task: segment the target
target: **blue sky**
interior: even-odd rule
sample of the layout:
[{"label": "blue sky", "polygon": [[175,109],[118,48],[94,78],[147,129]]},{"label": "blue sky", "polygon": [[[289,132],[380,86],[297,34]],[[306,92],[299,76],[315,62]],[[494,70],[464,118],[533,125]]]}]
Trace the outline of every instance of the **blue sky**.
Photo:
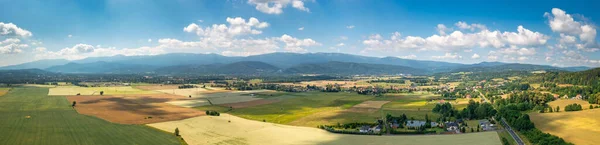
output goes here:
[{"label": "blue sky", "polygon": [[496,61],[541,64],[561,66],[600,66],[599,39],[597,35],[597,20],[600,16],[596,6],[600,5],[598,1],[568,1],[548,0],[519,1],[505,0],[497,1],[479,0],[457,1],[435,0],[380,1],[354,0],[171,0],[158,1],[137,0],[73,1],[67,0],[45,1],[24,0],[14,1],[0,0],[0,66],[22,63],[42,59],[62,58],[72,60],[98,56],[127,55],[152,55],[168,53],[212,53],[241,56],[278,52],[312,53],[317,52],[337,52],[370,56],[391,56],[412,59],[468,63],[476,63],[484,61]]}]

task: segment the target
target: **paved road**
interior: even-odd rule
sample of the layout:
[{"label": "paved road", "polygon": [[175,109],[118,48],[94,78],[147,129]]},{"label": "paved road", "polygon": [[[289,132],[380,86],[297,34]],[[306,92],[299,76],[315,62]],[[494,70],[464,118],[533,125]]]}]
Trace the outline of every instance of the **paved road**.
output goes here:
[{"label": "paved road", "polygon": [[[502,118],[501,121],[502,125],[506,128],[504,129],[507,130],[512,137],[517,143],[519,145],[525,145],[521,138],[514,132],[510,126],[506,123],[504,118]],[[485,99],[485,101],[491,103],[485,96],[482,92],[476,89],[475,90],[475,91],[479,92],[481,97]]]},{"label": "paved road", "polygon": [[503,119],[502,117],[501,122],[505,128],[505,130],[507,130],[512,137],[517,143],[519,145],[525,145],[521,138],[514,132],[510,126],[506,123],[504,117]]}]

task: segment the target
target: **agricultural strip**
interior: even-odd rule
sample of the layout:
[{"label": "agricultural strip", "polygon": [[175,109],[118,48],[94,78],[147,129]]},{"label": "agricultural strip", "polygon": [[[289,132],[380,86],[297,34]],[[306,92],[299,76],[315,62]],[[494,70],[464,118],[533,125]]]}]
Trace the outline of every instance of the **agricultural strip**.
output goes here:
[{"label": "agricultural strip", "polygon": [[148,125],[166,131],[170,131],[177,127],[181,132],[182,137],[191,145],[218,144],[238,144],[261,145],[303,144],[336,145],[361,144],[386,145],[408,145],[419,144],[436,145],[459,144],[499,145],[500,141],[496,132],[489,132],[449,135],[421,135],[399,136],[381,136],[359,135],[347,135],[330,133],[320,129],[307,127],[301,127],[285,125],[249,120],[227,114],[221,114],[221,116],[202,116],[178,121],[174,121],[151,124]]},{"label": "agricultural strip", "polygon": [[0,98],[0,137],[0,142],[7,145],[45,145],[49,144],[64,145],[79,145],[83,144],[88,145],[130,145],[134,144],[153,145],[176,145],[180,143],[176,137],[171,134],[167,133],[142,125],[124,125],[111,123],[95,117],[78,114],[72,107],[65,97],[57,96],[47,96],[48,92],[48,88],[15,88],[4,96]]},{"label": "agricultural strip", "polygon": [[68,96],[80,94],[81,95],[100,95],[100,92],[103,91],[105,96],[106,95],[113,95],[134,94],[155,94],[159,92],[141,90],[130,87],[88,87],[68,86],[57,86],[59,87],[50,88],[48,95],[55,96],[53,95],[64,96]]},{"label": "agricultural strip", "polygon": [[148,95],[130,95],[124,96],[120,95],[114,96],[70,96],[66,98],[71,102],[76,101],[77,103],[75,108],[79,113],[98,117],[106,120],[112,122],[124,124],[143,124],[160,122],[185,119],[206,114],[199,110],[176,106],[165,103],[166,101],[184,99],[188,99],[180,96],[165,94],[150,94]]},{"label": "agricultural strip", "polygon": [[537,128],[546,133],[558,136],[569,142],[579,145],[588,145],[597,144],[600,142],[600,138],[597,137],[600,136],[600,117],[598,114],[600,114],[600,109],[590,109],[592,110],[587,110],[571,112],[566,112],[562,111],[557,113],[530,113],[530,118],[534,123]]}]

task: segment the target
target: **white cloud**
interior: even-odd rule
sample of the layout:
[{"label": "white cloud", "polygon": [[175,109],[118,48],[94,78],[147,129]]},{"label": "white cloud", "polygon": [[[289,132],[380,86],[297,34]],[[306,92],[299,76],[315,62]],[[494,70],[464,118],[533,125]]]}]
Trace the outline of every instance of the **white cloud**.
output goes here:
[{"label": "white cloud", "polygon": [[446,35],[446,31],[449,31],[450,29],[446,27],[446,26],[442,24],[438,24],[436,28],[439,34],[442,35]]},{"label": "white cloud", "polygon": [[304,6],[304,2],[301,0],[249,0],[248,3],[252,5],[255,5],[255,7],[258,11],[269,14],[279,14],[283,13],[283,8],[287,7],[288,5],[292,5],[292,7],[297,9],[303,11],[309,12],[310,10]]},{"label": "white cloud", "polygon": [[70,34],[66,37],[71,38],[72,38],[72,35]]},{"label": "white cloud", "polygon": [[[596,41],[597,32],[595,27],[590,24],[585,24],[584,22],[575,20],[572,15],[568,14],[564,11],[557,8],[553,8],[550,14],[547,12],[543,15],[549,19],[549,25],[552,31],[560,33],[561,37],[558,46],[560,48],[573,47],[568,43],[575,43],[574,41],[567,41],[562,38],[567,38],[573,40],[573,36],[579,36],[580,44],[576,44],[578,49],[591,52],[596,51],[599,49],[598,43]],[[582,15],[581,18],[585,19]]]},{"label": "white cloud", "polygon": [[196,20],[201,23],[205,21],[202,20]]},{"label": "white cloud", "polygon": [[487,30],[487,27],[485,25],[479,24],[470,24],[470,25],[467,23],[462,21],[458,21],[460,22],[455,23],[455,27],[456,26],[460,29],[468,29],[472,31],[475,31],[476,29],[483,30]]},{"label": "white cloud", "polygon": [[551,14],[547,12],[543,16],[548,17],[549,21],[550,28],[554,31],[556,32],[569,34],[574,35],[578,35],[582,32],[581,28],[581,24],[573,19],[573,18],[570,14],[566,14],[566,12],[562,10],[557,8],[553,8]]},{"label": "white cloud", "polygon": [[537,46],[545,44],[550,37],[538,32],[534,32],[524,28],[523,26],[518,26],[517,32],[505,32],[484,30],[474,33],[464,33],[460,31],[455,31],[447,35],[442,36],[438,35],[434,35],[424,38],[417,36],[407,36],[402,38],[399,32],[394,32],[390,38],[391,39],[382,39],[381,35],[377,34],[371,36],[366,40],[362,41],[366,48],[364,51],[399,51],[409,49],[424,50],[447,51],[453,51],[476,48],[485,48],[490,47],[501,48],[508,45],[529,46]]},{"label": "white cloud", "polygon": [[198,25],[194,23],[190,24],[182,30],[186,32],[195,32],[198,36],[202,36],[222,39],[236,37],[236,36],[251,35],[261,34],[262,33],[261,29],[268,27],[270,25],[266,22],[260,22],[257,18],[252,17],[247,21],[240,17],[232,18],[228,17],[226,20],[230,25],[220,24],[214,24],[210,27],[203,28]]},{"label": "white cloud", "polygon": [[151,42],[152,42],[152,39],[149,39],[146,41]]},{"label": "white cloud", "polygon": [[30,31],[20,28],[16,25],[12,23],[6,23],[0,22],[0,36],[19,37],[28,37],[32,36],[32,33]]},{"label": "white cloud", "polygon": [[560,38],[559,42],[563,44],[568,43],[568,44],[575,43],[577,42],[577,38],[576,37],[564,34],[561,33],[560,36]]},{"label": "white cloud", "polygon": [[432,56],[432,58],[437,59],[462,59],[462,56],[461,56],[456,53],[445,53],[445,55],[441,56]]},{"label": "white cloud", "polygon": [[342,47],[340,46],[345,46],[345,44],[344,43],[340,43],[335,46]]},{"label": "white cloud", "polygon": [[284,34],[278,39],[286,44],[285,45],[284,49],[287,51],[292,52],[306,52],[306,49],[302,48],[303,47],[316,46],[321,45],[321,44],[311,39],[298,39],[290,36],[286,34]]},{"label": "white cloud", "polygon": [[352,29],[356,27],[354,25],[350,25],[345,27],[348,29]]},{"label": "white cloud", "polygon": [[167,53],[163,49],[152,47],[128,48],[118,49],[114,47],[105,47],[95,46],[87,44],[77,44],[72,47],[67,47],[57,51],[49,51],[44,47],[39,47],[34,50],[35,56],[38,59],[51,59],[62,58],[70,60],[76,60],[85,58],[90,57],[107,56],[122,55],[128,56],[141,55],[153,55]]},{"label": "white cloud", "polygon": [[304,30],[304,27],[301,27],[297,29],[300,31]]},{"label": "white cloud", "polygon": [[43,47],[38,47],[36,48],[35,48],[34,52],[43,52],[47,51],[47,48]]},{"label": "white cloud", "polygon": [[0,42],[0,54],[14,54],[23,52],[22,48],[23,49],[29,47],[29,45],[20,43],[21,41],[20,39],[12,38],[8,38],[8,39],[1,41]]},{"label": "white cloud", "polygon": [[476,54],[474,54],[470,57],[473,59],[479,59],[480,57],[480,55],[479,55],[475,53]]},{"label": "white cloud", "polygon": [[409,54],[411,55],[401,56],[398,58],[409,59],[416,59],[417,57],[417,56],[413,54]]},{"label": "white cloud", "polygon": [[494,61],[498,60],[498,56],[492,55],[488,55],[487,59],[488,57],[488,60]]}]

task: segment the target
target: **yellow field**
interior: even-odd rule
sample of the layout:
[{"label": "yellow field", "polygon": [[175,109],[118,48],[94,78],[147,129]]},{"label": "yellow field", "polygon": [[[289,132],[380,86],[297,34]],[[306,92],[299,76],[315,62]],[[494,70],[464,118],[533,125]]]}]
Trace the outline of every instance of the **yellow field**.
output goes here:
[{"label": "yellow field", "polygon": [[187,89],[172,89],[156,90],[164,93],[178,95],[187,97],[190,95],[194,98],[205,98],[210,97],[206,95],[209,94],[220,92],[231,92],[231,90],[226,90],[222,88],[191,88]]},{"label": "yellow field", "polygon": [[542,131],[548,133],[558,136],[564,139],[569,142],[579,145],[591,145],[600,143],[600,138],[597,137],[600,136],[600,116],[597,114],[600,114],[600,109],[593,109],[591,110],[587,110],[571,112],[547,113],[531,113],[530,116],[536,127]]},{"label": "yellow field", "polygon": [[160,93],[158,92],[150,91],[146,91],[133,88],[128,86],[129,87],[88,87],[68,86],[56,86],[58,87],[50,88],[48,95],[62,95],[60,96],[76,95],[80,92],[80,95],[99,95],[100,91],[104,91],[104,95],[113,95],[134,94],[151,94]]},{"label": "yellow field", "polygon": [[576,103],[581,105],[584,110],[589,109],[589,105],[590,105],[588,101],[581,100],[567,99],[560,99],[548,103],[548,106],[553,108],[554,109],[557,107],[555,106],[560,106],[561,112],[564,111],[565,106]]},{"label": "yellow field", "polygon": [[4,94],[8,93],[8,92],[10,88],[0,88],[0,96],[4,95]]},{"label": "yellow field", "polygon": [[148,125],[168,132],[173,132],[176,127],[180,129],[180,133],[189,145],[212,144],[238,144],[261,145],[305,144],[320,144],[343,145],[353,144],[392,145],[401,145],[424,144],[432,145],[463,144],[492,145],[499,145],[501,143],[496,132],[488,132],[452,135],[431,135],[391,136],[350,135],[338,134],[330,133],[320,129],[308,127],[301,127],[268,123],[250,120],[245,119],[223,113],[221,116],[203,116],[177,121],[150,124]]}]

